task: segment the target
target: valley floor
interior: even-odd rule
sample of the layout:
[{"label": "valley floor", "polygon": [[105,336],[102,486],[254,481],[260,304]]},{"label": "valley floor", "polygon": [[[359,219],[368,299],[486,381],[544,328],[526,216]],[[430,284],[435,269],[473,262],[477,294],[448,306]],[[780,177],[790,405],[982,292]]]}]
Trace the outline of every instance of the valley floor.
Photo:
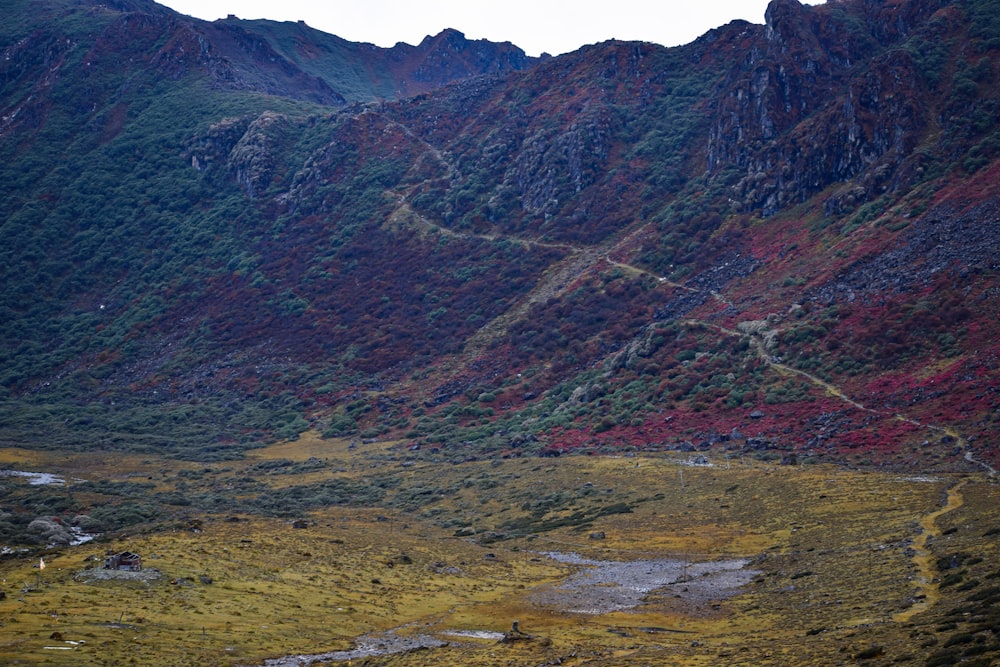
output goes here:
[{"label": "valley floor", "polygon": [[[756,461],[692,460],[675,456],[498,460],[451,465],[399,460],[385,443],[351,448],[344,442],[305,438],[302,442],[270,448],[245,461],[202,469],[175,461],[80,458],[9,450],[0,467],[53,474],[69,482],[43,492],[73,494],[73,480],[101,478],[146,479],[162,492],[187,479],[188,491],[230,493],[231,511],[207,513],[190,506],[164,515],[163,521],[70,547],[13,551],[0,560],[0,663],[14,665],[318,665],[363,658],[371,665],[676,665],[989,664],[1000,657],[999,486],[984,474],[905,475],[818,466],[773,466]],[[241,511],[237,480],[273,469],[263,482],[276,491],[336,479],[385,478],[388,492],[377,506],[334,506],[283,519]],[[102,567],[106,554],[126,550],[143,555],[143,572],[110,576]],[[304,461],[324,462],[307,472],[281,473]],[[3,484],[29,484],[28,478],[10,477]]]}]

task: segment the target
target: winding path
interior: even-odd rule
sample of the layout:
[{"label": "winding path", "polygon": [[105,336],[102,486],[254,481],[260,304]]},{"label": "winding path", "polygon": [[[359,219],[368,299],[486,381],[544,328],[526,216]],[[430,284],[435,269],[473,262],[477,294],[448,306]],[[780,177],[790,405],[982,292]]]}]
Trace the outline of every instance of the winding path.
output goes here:
[{"label": "winding path", "polygon": [[[649,222],[636,222],[626,234],[599,245],[586,247],[499,234],[484,234],[451,229],[427,218],[410,206],[409,199],[424,182],[419,182],[401,191],[386,191],[387,196],[396,199],[396,207],[387,221],[391,224],[410,226],[428,232],[466,239],[474,238],[490,242],[502,241],[519,244],[525,248],[542,247],[563,250],[568,254],[549,268],[531,291],[509,309],[485,324],[465,342],[462,358],[456,361],[460,367],[483,354],[491,342],[505,335],[511,326],[527,317],[532,306],[558,296],[573,286],[580,277],[604,266],[613,266],[635,275],[650,276],[660,285],[691,292],[708,291],[673,281],[643,268],[615,259],[617,252],[632,247],[644,236],[654,234]],[[808,372],[785,364],[773,355],[763,337],[750,332],[731,329],[700,320],[684,320],[687,324],[709,327],[724,334],[748,339],[754,346],[760,359],[780,373],[801,376],[827,393],[862,411],[884,416],[953,436],[965,451],[964,458],[969,463],[983,468],[991,478],[996,478],[998,472],[986,462],[976,459],[967,440],[950,429],[923,423],[899,413],[890,413],[870,408],[853,399],[840,388]],[[441,165],[448,179],[454,175],[455,167],[441,150],[417,136],[406,126],[397,124],[405,134],[423,145],[426,150],[424,157]],[[721,303],[733,306],[720,292],[712,290],[709,295]]]},{"label": "winding path", "polygon": [[700,320],[688,319],[684,323],[693,326],[701,326],[710,328],[727,335],[747,338],[754,346],[759,358],[778,372],[797,375],[806,379],[816,386],[820,387],[829,395],[837,398],[860,410],[873,414],[884,416],[919,427],[946,434],[954,438],[964,451],[964,460],[983,469],[994,480],[997,476],[997,470],[987,463],[975,458],[968,441],[960,434],[952,429],[925,423],[899,413],[889,413],[870,408],[848,396],[842,389],[808,372],[786,365],[775,358],[767,348],[760,336],[754,334],[732,329]]},{"label": "winding path", "polygon": [[948,490],[945,503],[941,508],[925,516],[920,522],[921,532],[912,544],[915,554],[913,559],[918,571],[916,580],[920,594],[916,602],[909,608],[894,615],[893,620],[901,623],[908,622],[913,616],[930,608],[940,599],[940,587],[935,579],[937,574],[933,555],[926,545],[932,537],[939,537],[941,532],[936,523],[939,517],[957,509],[964,504],[962,489],[967,483],[969,479],[962,479]]}]

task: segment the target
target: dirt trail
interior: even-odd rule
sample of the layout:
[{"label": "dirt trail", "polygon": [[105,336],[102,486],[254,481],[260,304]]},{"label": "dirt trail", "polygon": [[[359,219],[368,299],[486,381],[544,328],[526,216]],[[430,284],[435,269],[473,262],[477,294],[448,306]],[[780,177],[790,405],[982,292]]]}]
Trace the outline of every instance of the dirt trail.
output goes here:
[{"label": "dirt trail", "polygon": [[484,234],[454,230],[436,223],[412,209],[406,199],[406,195],[392,195],[397,199],[396,207],[388,218],[388,223],[402,226],[406,225],[453,238],[466,239],[476,239],[491,242],[502,241],[520,245],[526,248],[539,247],[567,250],[572,253],[582,252],[584,249],[561,243],[554,243],[508,236],[491,234]]},{"label": "dirt trail", "polygon": [[805,378],[815,385],[821,388],[830,395],[840,399],[861,410],[878,414],[876,410],[869,408],[847,396],[841,389],[808,372],[787,365],[776,360],[766,347],[762,337],[699,320],[686,320],[685,322],[691,325],[708,327],[727,335],[748,338],[755,348],[759,358],[776,370],[785,374],[794,374]]},{"label": "dirt trail", "polygon": [[973,454],[972,451],[967,449],[964,456],[965,460],[969,462],[984,468],[992,479],[998,475],[997,470],[987,463],[983,461],[976,459]]},{"label": "dirt trail", "polygon": [[505,335],[510,326],[524,319],[533,305],[543,302],[560,294],[581,275],[590,269],[599,258],[594,250],[578,251],[544,274],[541,280],[529,294],[513,307],[505,311],[482,327],[467,341],[465,348],[466,357],[475,358],[484,352],[490,342]]},{"label": "dirt trail", "polygon": [[960,434],[952,429],[925,423],[899,413],[890,413],[870,408],[848,396],[842,389],[808,372],[781,363],[767,348],[760,336],[732,329],[700,320],[690,319],[684,322],[690,325],[707,327],[728,335],[747,338],[754,346],[759,358],[780,373],[797,375],[806,379],[816,386],[821,388],[829,395],[837,398],[860,410],[873,414],[884,416],[922,428],[946,434],[954,438],[965,452],[964,459],[968,462],[984,469],[991,478],[997,478],[997,470],[987,463],[976,458],[972,452],[968,441]]},{"label": "dirt trail", "polygon": [[941,532],[936,523],[939,517],[957,509],[964,504],[962,489],[969,480],[963,479],[948,490],[945,503],[941,508],[925,516],[920,522],[921,532],[912,544],[915,552],[913,560],[918,572],[916,579],[919,591],[919,599],[908,609],[894,615],[892,620],[902,623],[908,622],[913,616],[928,609],[941,599],[939,585],[935,580],[937,573],[934,556],[927,546],[929,539],[940,536]]},{"label": "dirt trail", "polygon": [[[610,265],[624,270],[629,273],[640,275],[646,275],[651,277],[661,284],[691,292],[700,292],[701,290],[669,280],[668,278],[661,276],[642,268],[612,259],[610,255],[606,255],[606,260]],[[717,297],[717,292],[712,294]]]},{"label": "dirt trail", "polygon": [[[461,358],[456,360],[458,368],[483,354],[491,342],[504,336],[511,326],[527,317],[532,306],[558,296],[577,280],[602,265],[613,266],[632,274],[649,276],[662,285],[692,292],[702,292],[699,288],[675,282],[640,267],[613,258],[616,252],[634,248],[643,235],[651,234],[649,223],[639,223],[617,240],[596,246],[581,246],[527,239],[499,234],[482,234],[449,229],[429,219],[413,209],[407,201],[419,184],[403,192],[386,192],[397,200],[396,208],[388,219],[388,223],[421,228],[425,231],[460,238],[473,238],[491,242],[501,241],[519,244],[526,248],[541,247],[565,250],[568,254],[563,260],[551,266],[532,290],[516,304],[483,326],[467,341]],[[808,372],[782,363],[768,348],[762,336],[698,320],[685,320],[689,324],[709,327],[727,335],[747,338],[754,346],[759,357],[779,373],[801,376],[828,394],[860,410],[952,435],[965,450],[965,460],[984,469],[993,478],[998,472],[988,464],[975,458],[967,441],[949,429],[923,423],[899,413],[889,413],[870,408],[852,398],[840,388]],[[449,176],[455,171],[441,150],[423,141],[428,157],[442,164]],[[731,307],[731,302],[715,290],[709,296]],[[449,364],[445,375],[458,370]]]},{"label": "dirt trail", "polygon": [[[643,269],[612,260],[612,253],[633,243],[637,236],[647,232],[648,224],[641,224],[626,235],[613,243],[594,246],[580,246],[564,243],[549,242],[499,234],[486,234],[454,230],[436,223],[413,209],[407,201],[417,185],[405,192],[399,193],[387,192],[387,196],[394,197],[397,205],[388,218],[388,224],[418,228],[427,233],[434,233],[455,238],[483,240],[489,242],[506,242],[520,245],[525,248],[548,248],[566,251],[567,256],[544,273],[536,286],[519,302],[483,326],[467,341],[464,352],[465,360],[476,358],[485,350],[489,343],[505,334],[511,325],[524,319],[532,306],[559,295],[580,278],[604,264],[620,267],[630,272],[653,276],[661,283],[694,291],[695,289],[670,282]],[[440,152],[434,151],[434,158],[444,162]]]},{"label": "dirt trail", "polygon": [[657,280],[659,284],[695,292],[700,290],[670,281],[647,270],[612,259],[612,253],[631,247],[641,235],[649,233],[649,223],[642,223],[613,243],[587,247],[527,240],[512,237],[500,236],[480,237],[495,241],[504,240],[530,246],[556,248],[568,251],[569,255],[559,263],[553,265],[542,277],[537,285],[520,302],[485,325],[469,339],[465,348],[466,356],[474,358],[482,353],[488,343],[505,334],[510,326],[526,317],[531,306],[558,296],[583,276],[605,265],[617,267],[634,274],[649,276]]}]

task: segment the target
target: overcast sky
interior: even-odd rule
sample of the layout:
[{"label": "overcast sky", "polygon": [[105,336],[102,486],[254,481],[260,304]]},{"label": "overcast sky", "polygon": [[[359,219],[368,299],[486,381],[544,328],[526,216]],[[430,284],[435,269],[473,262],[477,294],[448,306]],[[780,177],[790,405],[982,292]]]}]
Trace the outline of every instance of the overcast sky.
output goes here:
[{"label": "overcast sky", "polygon": [[[326,0],[158,0],[180,13],[212,21],[232,14],[242,19],[263,18],[280,21],[304,20],[310,26],[353,42],[367,42],[388,48],[399,42],[417,45],[426,35],[434,35],[446,28],[455,28],[471,39],[485,38],[497,42],[510,41],[534,57],[544,52],[556,55],[575,50],[581,46],[611,39],[648,41],[667,46],[689,43],[707,31],[737,18],[763,24],[767,0]],[[806,0],[806,4],[819,4],[823,0]]]}]

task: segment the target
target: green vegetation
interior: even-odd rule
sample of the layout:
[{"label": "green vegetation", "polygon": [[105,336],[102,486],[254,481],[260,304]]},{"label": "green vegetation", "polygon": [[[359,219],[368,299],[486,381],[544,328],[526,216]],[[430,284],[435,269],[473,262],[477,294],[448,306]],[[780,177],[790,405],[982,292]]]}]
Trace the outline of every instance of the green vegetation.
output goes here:
[{"label": "green vegetation", "polygon": [[[51,0],[34,14],[21,2],[1,31],[4,140],[0,149],[0,443],[37,449],[75,447],[211,462],[233,461],[272,441],[294,441],[313,428],[329,439],[406,439],[415,460],[454,463],[470,459],[719,447],[776,460],[926,461],[940,454],[919,446],[943,428],[961,432],[961,444],[985,442],[995,405],[990,351],[997,319],[973,304],[990,303],[994,282],[987,202],[996,150],[993,26],[984,3],[969,1],[946,13],[915,6],[882,46],[870,16],[847,4],[806,9],[814,35],[772,49],[761,29],[735,23],[680,49],[609,42],[541,63],[525,72],[473,78],[410,99],[343,106],[326,84],[354,99],[376,96],[411,62],[395,63],[299,24],[227,21],[205,30],[160,16]],[[379,492],[320,488],[291,499],[254,486],[247,492],[269,508]],[[958,461],[961,447],[949,447],[935,465]],[[823,420],[847,411],[830,435]],[[940,256],[935,237],[956,245]]]},{"label": "green vegetation", "polygon": [[[417,62],[364,61],[357,48],[298,24],[230,23],[202,33],[154,15],[57,0],[15,2],[0,30],[0,235],[0,444],[4,471],[55,471],[67,483],[36,487],[16,475],[0,483],[0,541],[29,549],[0,560],[10,590],[0,599],[1,659],[33,660],[55,633],[87,628],[79,653],[108,663],[261,664],[267,657],[320,650],[405,623],[479,627],[519,617],[548,644],[490,645],[490,658],[461,642],[392,658],[400,664],[820,664],[834,656],[865,663],[983,664],[997,657],[996,495],[979,468],[997,464],[996,190],[998,29],[991,2],[964,0],[941,12],[921,2],[874,7],[840,3],[797,8],[809,21],[769,42],[762,28],[735,23],[681,49],[621,43],[595,45],[514,75],[491,74],[403,100],[342,106],[317,76],[353,100],[395,96],[396,75]],[[638,612],[582,617],[538,605],[529,593],[571,571],[538,555],[551,548],[599,559],[752,559],[750,594],[693,608],[681,587],[651,590]],[[104,533],[90,555],[138,545],[167,576],[137,587],[76,579],[83,552],[67,546],[75,529]],[[44,577],[30,567],[41,554],[63,561]]]}]

